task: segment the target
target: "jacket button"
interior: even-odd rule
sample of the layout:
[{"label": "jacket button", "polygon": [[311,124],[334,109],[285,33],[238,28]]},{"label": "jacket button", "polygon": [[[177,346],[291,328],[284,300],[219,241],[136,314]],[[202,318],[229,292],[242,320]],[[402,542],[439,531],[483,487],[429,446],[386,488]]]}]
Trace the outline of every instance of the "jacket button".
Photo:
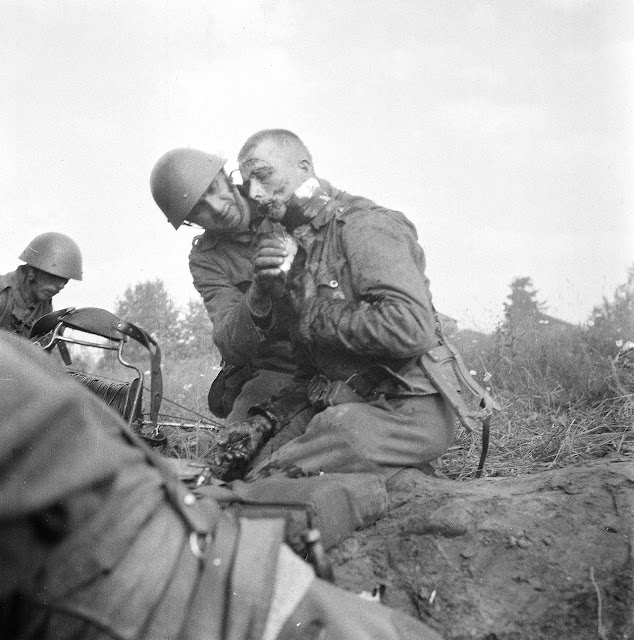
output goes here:
[{"label": "jacket button", "polygon": [[196,498],[193,494],[189,493],[184,496],[184,504],[188,506],[192,506],[196,502]]},{"label": "jacket button", "polygon": [[339,285],[338,281],[333,279],[328,283],[331,288],[337,288]]}]

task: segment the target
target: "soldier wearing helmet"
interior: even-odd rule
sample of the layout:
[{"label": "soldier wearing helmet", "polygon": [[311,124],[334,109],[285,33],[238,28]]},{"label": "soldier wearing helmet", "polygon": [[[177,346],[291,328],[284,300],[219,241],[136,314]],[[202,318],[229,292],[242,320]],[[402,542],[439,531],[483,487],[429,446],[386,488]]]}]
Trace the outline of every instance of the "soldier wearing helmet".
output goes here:
[{"label": "soldier wearing helmet", "polygon": [[69,279],[82,280],[82,257],[78,245],[69,237],[61,233],[49,232],[38,235],[32,240],[18,258],[26,263],[15,270],[0,277],[0,328],[21,335],[28,335],[33,324],[41,317],[52,311],[52,298],[63,289]]},{"label": "soldier wearing helmet", "polygon": [[151,173],[150,184],[154,200],[176,230],[183,224],[200,226],[205,232],[194,239],[189,261],[194,286],[201,296],[214,327],[214,339],[223,358],[223,369],[210,389],[209,406],[211,412],[230,421],[245,419],[248,408],[268,398],[290,382],[294,368],[288,336],[288,306],[282,304],[268,305],[269,298],[254,281],[252,260],[255,252],[255,231],[262,218],[224,169],[225,160],[219,156],[190,148],[179,148],[167,152],[156,163]]}]

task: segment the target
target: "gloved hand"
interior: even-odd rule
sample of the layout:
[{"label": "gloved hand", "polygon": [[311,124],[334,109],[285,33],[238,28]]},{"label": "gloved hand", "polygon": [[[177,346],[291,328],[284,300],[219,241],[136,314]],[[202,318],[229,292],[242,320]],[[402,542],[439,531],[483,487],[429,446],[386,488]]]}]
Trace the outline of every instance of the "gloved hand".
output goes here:
[{"label": "gloved hand", "polygon": [[227,426],[223,435],[216,444],[212,458],[212,462],[219,471],[221,479],[227,481],[241,478],[246,472],[250,463],[258,454],[273,433],[273,424],[265,415],[257,414],[244,421],[234,423]]}]

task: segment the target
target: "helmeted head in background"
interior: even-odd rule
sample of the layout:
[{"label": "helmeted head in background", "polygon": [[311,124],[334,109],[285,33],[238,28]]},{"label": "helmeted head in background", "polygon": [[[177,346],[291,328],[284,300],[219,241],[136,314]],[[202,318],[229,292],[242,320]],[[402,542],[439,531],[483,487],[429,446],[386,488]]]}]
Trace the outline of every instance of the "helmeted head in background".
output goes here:
[{"label": "helmeted head in background", "polygon": [[238,156],[243,181],[250,198],[255,201],[268,218],[278,222],[284,217],[290,200],[295,192],[310,179],[315,177],[311,154],[298,136],[292,132],[284,129],[266,129],[253,134],[244,144]]},{"label": "helmeted head in background", "polygon": [[55,232],[46,232],[35,237],[20,254],[19,259],[27,263],[20,268],[27,271],[26,280],[30,287],[34,296],[39,300],[48,300],[61,291],[67,283],[69,279],[82,280],[82,256],[79,247],[71,238],[64,234]]},{"label": "helmeted head in background", "polygon": [[150,180],[151,192],[156,203],[176,230],[184,223],[196,224],[207,230],[222,233],[238,233],[248,230],[251,217],[249,203],[224,170],[225,160],[220,156],[189,148],[178,148],[167,152],[157,161],[152,170]]}]

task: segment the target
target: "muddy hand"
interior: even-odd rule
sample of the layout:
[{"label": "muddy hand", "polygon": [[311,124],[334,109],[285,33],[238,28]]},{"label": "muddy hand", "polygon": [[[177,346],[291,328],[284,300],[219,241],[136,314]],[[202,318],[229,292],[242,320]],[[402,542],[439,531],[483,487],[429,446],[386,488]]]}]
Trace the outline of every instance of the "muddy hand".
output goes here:
[{"label": "muddy hand", "polygon": [[241,477],[247,470],[249,463],[255,458],[270,436],[272,429],[271,423],[265,416],[257,415],[245,421],[228,425],[222,438],[218,441],[213,459],[214,464],[221,469],[222,479],[229,480]]}]

